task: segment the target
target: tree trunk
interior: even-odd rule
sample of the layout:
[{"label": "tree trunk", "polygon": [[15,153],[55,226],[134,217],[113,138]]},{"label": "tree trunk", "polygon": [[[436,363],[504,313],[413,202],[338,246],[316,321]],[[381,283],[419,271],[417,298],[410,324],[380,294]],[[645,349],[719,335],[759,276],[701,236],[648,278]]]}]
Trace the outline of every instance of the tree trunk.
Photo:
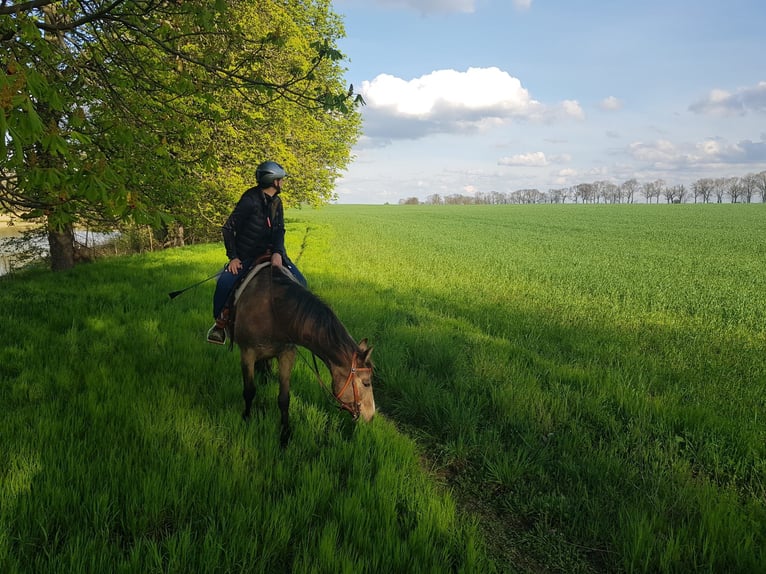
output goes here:
[{"label": "tree trunk", "polygon": [[67,225],[63,229],[59,230],[49,229],[48,234],[48,238],[50,250],[51,266],[51,271],[60,271],[73,268],[75,263],[74,250],[74,234],[71,226]]}]

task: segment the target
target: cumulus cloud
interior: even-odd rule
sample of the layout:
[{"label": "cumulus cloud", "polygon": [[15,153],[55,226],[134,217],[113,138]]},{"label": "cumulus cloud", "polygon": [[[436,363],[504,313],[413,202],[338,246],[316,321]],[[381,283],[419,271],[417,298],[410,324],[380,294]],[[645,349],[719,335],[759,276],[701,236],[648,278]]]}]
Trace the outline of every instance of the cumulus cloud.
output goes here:
[{"label": "cumulus cloud", "polygon": [[689,106],[690,111],[701,114],[716,115],[744,115],[748,113],[766,113],[766,81],[761,81],[757,85],[740,89],[732,93],[721,89],[714,89],[703,99]]},{"label": "cumulus cloud", "polygon": [[409,8],[424,14],[439,13],[471,13],[475,11],[476,0],[377,0],[378,4],[390,6]]},{"label": "cumulus cloud", "polygon": [[613,96],[609,96],[600,102],[600,109],[607,111],[613,111],[621,109],[623,104],[621,100]]},{"label": "cumulus cloud", "polygon": [[406,80],[384,73],[369,81],[362,82],[361,93],[368,105],[364,108],[366,134],[371,137],[386,137],[394,139],[423,137],[432,133],[462,133],[482,130],[516,119],[538,120],[568,118],[581,119],[584,115],[578,102],[569,100],[553,106],[547,106],[533,99],[518,79],[495,67],[483,68],[470,68],[466,71],[439,70],[412,80]]},{"label": "cumulus cloud", "polygon": [[513,4],[516,9],[519,10],[528,10],[531,8],[532,0],[513,0]]}]

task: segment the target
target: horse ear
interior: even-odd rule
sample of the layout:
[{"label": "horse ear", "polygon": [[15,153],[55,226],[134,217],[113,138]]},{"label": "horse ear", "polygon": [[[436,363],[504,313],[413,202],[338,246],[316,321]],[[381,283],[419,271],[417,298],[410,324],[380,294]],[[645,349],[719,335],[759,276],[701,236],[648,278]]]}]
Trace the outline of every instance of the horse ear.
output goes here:
[{"label": "horse ear", "polygon": [[359,350],[361,351],[360,358],[363,363],[368,363],[373,347],[369,347],[367,338],[363,338],[359,343]]}]

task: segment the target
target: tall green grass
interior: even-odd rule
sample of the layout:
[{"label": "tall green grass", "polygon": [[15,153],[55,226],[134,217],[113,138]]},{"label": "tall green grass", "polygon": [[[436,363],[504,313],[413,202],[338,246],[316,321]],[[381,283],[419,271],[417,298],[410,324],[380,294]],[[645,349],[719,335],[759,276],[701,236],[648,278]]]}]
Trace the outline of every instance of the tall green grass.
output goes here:
[{"label": "tall green grass", "polygon": [[761,206],[683,206],[612,206],[336,207],[299,216],[310,225],[329,226],[336,234],[326,247],[325,281],[319,284],[379,343],[378,362],[385,385],[376,393],[380,407],[426,445],[435,469],[450,477],[468,507],[483,508],[485,532],[502,557],[519,557],[554,570],[766,572],[766,428],[764,420],[766,401],[766,213]]},{"label": "tall green grass", "polygon": [[288,247],[315,291],[331,304],[353,335],[374,343],[376,402],[383,417],[356,427],[334,408],[301,360],[293,377],[293,440],[285,451],[279,450],[275,384],[257,388],[260,415],[243,424],[238,356],[202,342],[210,320],[211,283],[169,301],[166,293],[203,279],[223,263],[220,244],[103,261],[59,275],[33,272],[0,280],[0,402],[4,415],[0,421],[0,571],[236,572],[241,571],[492,572],[766,572],[766,425],[766,310],[762,301],[766,280],[766,212],[757,205],[571,206],[341,206],[289,212]]},{"label": "tall green grass", "polygon": [[288,449],[279,448],[275,383],[258,388],[260,412],[249,425],[243,422],[238,355],[204,343],[209,320],[212,283],[170,301],[167,293],[203,279],[221,265],[221,246],[205,246],[134,257],[110,259],[55,275],[40,271],[1,279],[0,437],[0,572],[377,572],[399,570],[480,572],[495,569],[483,552],[475,523],[458,515],[454,500],[421,473],[416,445],[383,418],[356,428],[332,404],[303,364],[294,374],[293,437]]}]

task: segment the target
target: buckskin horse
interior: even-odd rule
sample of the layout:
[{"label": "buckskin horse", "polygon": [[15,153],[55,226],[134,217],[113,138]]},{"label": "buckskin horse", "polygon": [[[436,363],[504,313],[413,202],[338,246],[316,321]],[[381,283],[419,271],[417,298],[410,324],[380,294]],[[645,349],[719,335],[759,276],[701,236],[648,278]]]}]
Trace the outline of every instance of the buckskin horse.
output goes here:
[{"label": "buckskin horse", "polygon": [[373,367],[370,357],[372,349],[364,338],[357,344],[329,306],[313,293],[286,275],[281,269],[265,264],[255,269],[253,274],[237,290],[234,310],[233,341],[239,347],[243,380],[244,420],[250,419],[253,399],[256,393],[254,379],[256,372],[262,379],[269,370],[271,359],[278,358],[279,385],[278,404],[281,414],[281,444],[286,446],[291,434],[288,414],[290,399],[290,377],[296,358],[296,346],[304,347],[324,362],[332,376],[332,393],[340,408],[348,411],[354,419],[371,420],[375,412],[372,382]]}]

